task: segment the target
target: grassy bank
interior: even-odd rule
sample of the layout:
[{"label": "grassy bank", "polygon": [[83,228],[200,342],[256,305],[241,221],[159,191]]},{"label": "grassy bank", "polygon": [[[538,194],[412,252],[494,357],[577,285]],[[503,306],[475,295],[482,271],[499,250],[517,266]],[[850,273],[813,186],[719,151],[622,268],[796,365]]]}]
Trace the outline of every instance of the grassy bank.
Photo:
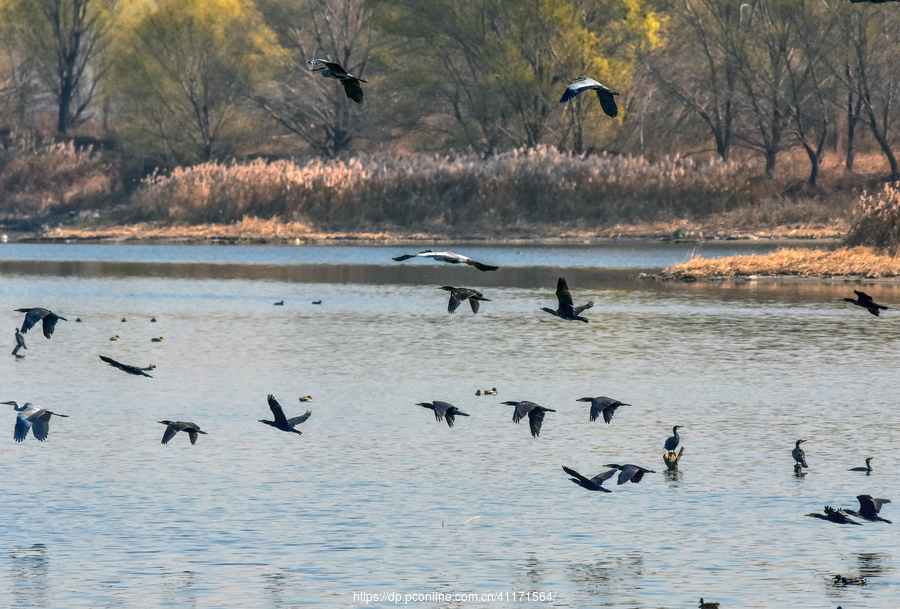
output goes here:
[{"label": "grassy bank", "polygon": [[709,259],[698,256],[689,261],[678,264],[663,271],[661,277],[671,279],[690,280],[732,277],[783,276],[814,277],[864,277],[868,278],[897,277],[900,273],[900,255],[892,255],[867,247],[838,248],[832,251],[818,250],[782,249],[767,255],[746,255]]}]

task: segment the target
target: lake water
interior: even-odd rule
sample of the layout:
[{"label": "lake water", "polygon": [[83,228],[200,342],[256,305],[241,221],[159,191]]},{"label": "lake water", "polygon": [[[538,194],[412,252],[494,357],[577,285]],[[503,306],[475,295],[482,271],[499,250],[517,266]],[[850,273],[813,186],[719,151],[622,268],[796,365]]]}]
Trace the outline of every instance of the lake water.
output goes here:
[{"label": "lake water", "polygon": [[[696,607],[701,596],[727,607],[897,607],[900,596],[900,552],[895,525],[842,526],[804,516],[828,505],[856,508],[859,493],[900,500],[898,395],[900,286],[885,283],[747,282],[681,284],[634,279],[636,273],[686,259],[694,245],[632,244],[567,247],[452,247],[501,270],[491,274],[422,260],[390,261],[416,247],[168,247],[5,244],[0,247],[0,312],[6,320],[9,351],[21,307],[44,306],[64,316],[50,342],[31,330],[25,358],[0,357],[0,399],[34,402],[70,418],[52,418],[48,441],[13,442],[13,407],[0,405],[4,474],[0,480],[0,607],[351,607],[404,605],[419,607]],[[592,476],[614,461],[655,468],[638,485],[606,483],[611,494],[589,492],[569,482],[562,464]],[[589,324],[562,321],[538,310],[555,306],[555,280],[566,276],[577,305],[594,299]],[[530,400],[551,408],[538,439],[512,421],[507,400]],[[271,392],[291,417],[313,410],[299,437],[262,426]],[[482,288],[488,299],[477,316],[464,307],[448,316],[445,284]],[[588,406],[577,397],[607,395],[633,405],[619,409],[610,425],[588,422]],[[681,472],[663,474],[662,446],[673,425],[683,425]],[[192,447],[183,433],[162,446],[163,419],[194,421],[207,432]],[[840,299],[855,287],[892,306],[880,319]],[[451,430],[417,402],[446,400],[468,413]],[[152,379],[127,375],[100,362],[100,353],[134,365],[156,364]],[[802,437],[810,468],[795,477],[790,449]],[[834,587],[835,574],[869,577],[868,586]],[[872,475],[846,471],[874,456]],[[889,504],[881,515],[900,522],[900,506]],[[474,391],[492,386],[500,395],[476,397]]]}]

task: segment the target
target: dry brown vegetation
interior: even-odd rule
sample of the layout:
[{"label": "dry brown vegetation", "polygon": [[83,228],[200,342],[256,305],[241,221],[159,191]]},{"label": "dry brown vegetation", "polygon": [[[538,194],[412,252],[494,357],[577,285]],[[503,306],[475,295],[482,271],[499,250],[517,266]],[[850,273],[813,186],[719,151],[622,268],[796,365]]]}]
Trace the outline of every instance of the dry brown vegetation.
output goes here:
[{"label": "dry brown vegetation", "polygon": [[890,255],[869,247],[851,247],[831,251],[818,250],[781,249],[771,254],[734,256],[715,259],[707,259],[699,256],[687,262],[678,264],[663,271],[662,277],[687,280],[728,277],[773,276],[786,275],[804,277],[860,276],[870,278],[900,276],[900,255]]},{"label": "dry brown vegetation", "polygon": [[115,191],[116,175],[100,155],[90,150],[77,149],[71,142],[40,146],[30,141],[16,141],[13,149],[0,152],[0,198],[4,215],[8,217],[41,215],[49,212],[75,210],[96,207],[106,202]]},{"label": "dry brown vegetation", "polygon": [[900,182],[884,184],[882,189],[871,194],[865,191],[860,198],[856,221],[847,236],[847,245],[867,245],[895,251],[900,245]]}]

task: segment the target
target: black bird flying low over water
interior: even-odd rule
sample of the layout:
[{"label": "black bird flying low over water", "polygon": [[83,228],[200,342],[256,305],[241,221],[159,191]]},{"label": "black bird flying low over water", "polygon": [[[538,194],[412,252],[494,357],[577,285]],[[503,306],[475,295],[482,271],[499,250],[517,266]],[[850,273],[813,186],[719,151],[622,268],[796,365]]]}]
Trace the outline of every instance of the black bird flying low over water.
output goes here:
[{"label": "black bird flying low over water", "polygon": [[860,291],[854,290],[854,294],[858,295],[856,299],[848,298],[844,298],[841,300],[849,302],[866,309],[873,315],[880,316],[880,310],[887,310],[889,307],[877,304],[873,301],[872,297],[865,293]]},{"label": "black bird flying low over water", "polygon": [[615,470],[619,470],[619,475],[617,480],[617,484],[620,485],[627,482],[638,483],[641,481],[645,473],[656,473],[655,471],[639,466],[631,464],[626,464],[622,465],[616,464],[607,464],[603,466],[611,468]]},{"label": "black bird flying low over water", "polygon": [[414,257],[427,258],[452,264],[466,264],[475,268],[481,271],[495,271],[500,268],[497,266],[487,265],[476,261],[468,257],[448,251],[438,252],[434,252],[431,250],[425,250],[415,254],[407,254],[391,258],[395,261],[403,261]]},{"label": "black bird flying low over water", "polygon": [[38,307],[26,308],[16,309],[17,312],[21,312],[26,314],[21,329],[22,334],[27,333],[38,321],[42,321],[42,328],[44,336],[49,340],[53,333],[58,320],[69,321],[65,318],[57,315],[46,309]]},{"label": "black bird flying low over water", "polygon": [[619,95],[619,93],[593,79],[581,76],[577,78],[573,83],[568,86],[559,103],[564,103],[574,98],[583,92],[589,90],[595,90],[604,113],[611,117],[616,117],[618,113],[617,105],[614,96]]},{"label": "black bird flying low over water", "polygon": [[617,408],[623,406],[630,406],[630,404],[626,404],[608,397],[601,396],[596,398],[588,397],[579,398],[577,401],[582,402],[591,402],[590,415],[590,421],[592,422],[598,419],[601,413],[606,424],[610,423]]},{"label": "black bird flying low over water", "polygon": [[151,378],[154,378],[146,372],[155,369],[154,364],[146,367],[139,367],[121,363],[106,356],[99,355],[99,358],[110,365],[132,375],[139,375]]},{"label": "black bird flying low over water", "polygon": [[887,503],[891,503],[890,499],[874,498],[870,495],[857,495],[860,506],[858,511],[846,509],[843,511],[850,515],[872,522],[883,522],[890,523],[893,522],[879,516],[882,506]]},{"label": "black bird flying low over water", "polygon": [[589,479],[572,469],[562,465],[562,469],[570,476],[571,481],[588,490],[595,491],[599,491],[608,493],[613,492],[602,486],[602,483],[616,474],[618,470],[614,469],[610,469]]},{"label": "black bird flying low over water", "polygon": [[593,307],[595,302],[590,301],[585,305],[578,307],[574,307],[574,303],[565,278],[560,277],[557,284],[556,293],[558,301],[558,309],[554,310],[543,306],[541,310],[551,314],[562,319],[573,321],[578,320],[586,323],[590,320],[580,316],[582,312]]},{"label": "black bird flying low over water", "polygon": [[546,412],[556,412],[554,409],[546,408],[529,401],[506,401],[501,404],[514,406],[513,422],[518,423],[527,415],[529,419],[530,430],[533,437],[538,437],[541,429],[544,418]]},{"label": "black bird flying low over water", "polygon": [[287,432],[292,432],[302,436],[301,432],[294,427],[306,421],[311,415],[311,411],[307,410],[303,415],[287,419],[279,402],[275,399],[274,395],[270,394],[267,397],[269,407],[274,417],[274,421],[262,420],[258,421],[280,430]]},{"label": "black bird flying low over water", "polygon": [[317,72],[324,77],[333,78],[340,81],[348,98],[361,105],[364,100],[364,93],[359,83],[367,83],[365,79],[357,77],[349,73],[337,63],[321,59],[313,59],[308,62],[311,70]]},{"label": "black bird flying low over water", "polygon": [[477,315],[479,308],[479,301],[483,301],[490,302],[490,299],[484,298],[482,294],[476,290],[470,288],[447,286],[442,286],[440,289],[451,292],[448,307],[448,313],[454,313],[463,301],[469,301],[473,313]]},{"label": "black bird flying low over water", "polygon": [[452,428],[455,422],[455,416],[470,416],[449,403],[441,401],[434,401],[430,403],[418,403],[417,405],[433,410],[436,421],[442,421],[445,417],[448,426]]},{"label": "black bird flying low over water", "polygon": [[805,452],[800,448],[800,444],[806,442],[806,440],[796,440],[795,448],[792,451],[792,456],[797,463],[797,467],[809,468],[805,459]]},{"label": "black bird flying low over water", "polygon": [[825,505],[824,509],[824,513],[813,513],[807,514],[807,516],[829,521],[838,524],[846,524],[858,525],[862,524],[849,518],[845,510],[837,509]]},{"label": "black bird flying low over water", "polygon": [[166,444],[180,431],[185,431],[189,436],[191,444],[194,445],[198,438],[198,434],[207,434],[207,432],[200,430],[199,426],[191,422],[175,421],[164,420],[158,422],[167,426],[161,441],[162,444]]},{"label": "black bird flying low over water", "polygon": [[21,406],[18,405],[16,401],[6,401],[2,404],[12,405],[18,413],[14,431],[14,440],[17,442],[23,442],[27,435],[29,430],[31,430],[35,438],[40,441],[46,440],[49,434],[49,422],[52,415],[68,418],[68,415],[52,412],[35,404],[28,402]]}]

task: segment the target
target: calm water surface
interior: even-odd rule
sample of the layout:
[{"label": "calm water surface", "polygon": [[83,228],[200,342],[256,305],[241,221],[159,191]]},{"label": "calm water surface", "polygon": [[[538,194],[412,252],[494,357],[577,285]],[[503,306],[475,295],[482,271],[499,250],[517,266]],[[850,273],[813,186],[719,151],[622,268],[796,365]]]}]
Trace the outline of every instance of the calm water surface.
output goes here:
[{"label": "calm water surface", "polygon": [[[860,285],[809,283],[671,284],[629,279],[635,269],[668,265],[690,254],[652,245],[645,248],[458,248],[464,253],[507,268],[490,274],[422,261],[390,262],[409,248],[297,248],[65,246],[0,246],[0,313],[6,320],[9,351],[22,306],[45,306],[67,317],[49,342],[32,330],[25,358],[0,357],[0,399],[35,402],[70,418],[53,418],[48,441],[12,442],[13,407],[0,406],[4,474],[0,482],[0,607],[363,607],[368,593],[381,596],[369,606],[390,606],[410,595],[446,594],[450,601],[409,601],[417,607],[696,607],[700,596],[728,607],[896,607],[900,592],[896,525],[840,526],[803,516],[828,504],[854,508],[860,493],[900,500],[897,398],[900,393],[900,337],[893,308],[880,319],[839,300]],[[660,472],[606,494],[587,492],[568,481],[561,464],[592,476],[610,462],[642,464]],[[589,324],[563,322],[537,310],[554,304],[556,276],[567,276],[577,304],[594,299]],[[312,409],[301,438],[265,427],[267,393],[274,393],[291,416]],[[524,398],[554,409],[536,440],[501,401]],[[446,283],[484,288],[482,313],[446,314]],[[619,409],[611,425],[590,422],[582,396],[610,395],[633,405]],[[161,419],[193,420],[209,433],[192,446],[182,434],[163,447]],[[680,423],[685,452],[678,475],[663,474],[662,443]],[[416,402],[447,400],[471,415],[450,429]],[[136,365],[157,364],[153,379],[129,376],[100,362],[99,353]],[[900,286],[863,285],[879,302],[900,303]],[[803,437],[810,470],[796,478],[790,450]],[[866,587],[835,588],[829,580],[835,573],[870,577]],[[872,475],[847,471],[874,455]],[[475,397],[475,389],[497,387],[500,396]],[[881,515],[897,521],[900,513],[893,503]],[[520,598],[522,592],[542,593],[551,600]]]}]

